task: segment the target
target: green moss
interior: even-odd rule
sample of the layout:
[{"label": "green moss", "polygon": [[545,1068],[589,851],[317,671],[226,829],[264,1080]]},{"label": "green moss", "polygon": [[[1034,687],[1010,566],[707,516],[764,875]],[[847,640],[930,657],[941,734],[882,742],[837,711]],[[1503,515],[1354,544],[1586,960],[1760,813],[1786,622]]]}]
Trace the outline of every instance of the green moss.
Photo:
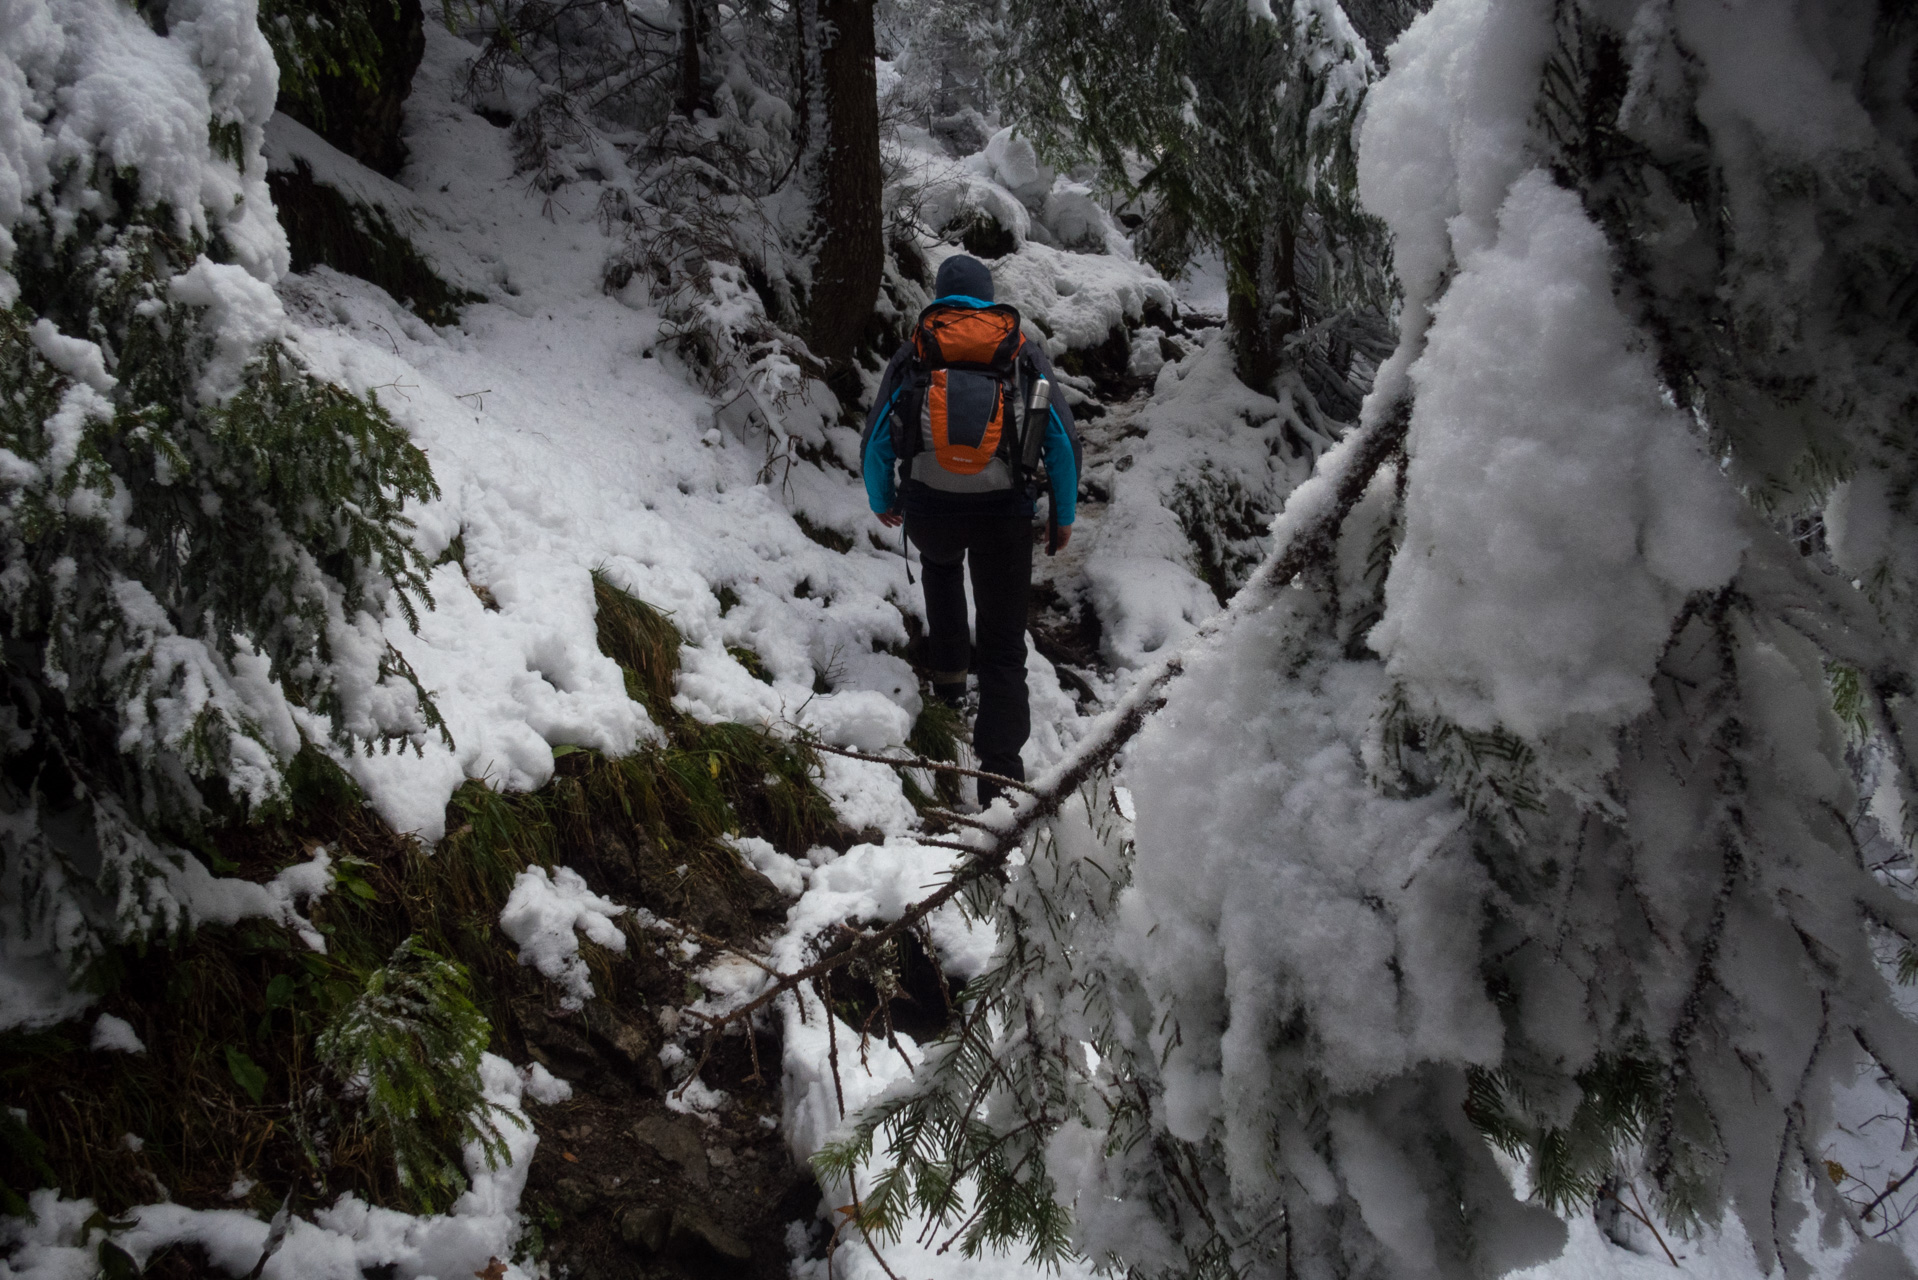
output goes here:
[{"label": "green moss", "polygon": [[849,553],[855,544],[853,538],[836,530],[817,525],[803,514],[794,513],[794,520],[803,534],[811,540],[831,550],[842,554]]},{"label": "green moss", "polygon": [[[498,932],[497,917],[519,874],[531,865],[577,868],[598,891],[727,937],[753,933],[766,889],[723,840],[730,833],[758,834],[799,855],[837,828],[811,752],[752,726],[700,724],[660,701],[665,741],[619,759],[576,748],[559,755],[554,779],[535,793],[504,793],[470,780],[449,801],[446,838],[432,850],[387,828],[336,762],[311,746],[289,763],[284,803],[210,832],[207,858],[256,881],[327,846],[337,883],[309,912],[328,949],[314,954],[282,928],[257,922],[114,948],[95,971],[106,1010],[127,1018],[149,1048],[145,1055],[97,1054],[61,1032],[0,1035],[0,1083],[28,1120],[0,1132],[0,1198],[50,1184],[93,1198],[109,1213],[152,1200],[163,1183],[182,1204],[222,1207],[236,1173],[259,1181],[242,1207],[269,1213],[289,1190],[322,1203],[350,1190],[375,1203],[422,1211],[443,1208],[461,1186],[460,1145],[500,1136],[473,1123],[477,1045],[520,1055],[518,1009],[545,1007],[546,981],[519,963]],[[629,671],[629,684],[655,697],[670,692],[681,643],[668,618],[599,577],[600,644]],[[588,943],[581,948],[600,997],[630,1001],[645,948],[620,956]],[[354,1100],[342,1086],[363,1071],[376,1087]],[[138,1152],[121,1141],[128,1132],[144,1139]]]},{"label": "green moss", "polygon": [[465,567],[466,548],[463,531],[451,540],[434,561],[434,567],[457,563],[464,573]]},{"label": "green moss", "polygon": [[[935,699],[927,699],[907,740],[907,747],[921,758],[957,763],[966,729],[963,712]],[[959,776],[948,773],[936,773],[933,796],[928,798],[909,774],[902,774],[903,784],[908,800],[921,810],[935,803],[949,807],[958,802],[960,795]]]},{"label": "green moss", "polygon": [[669,617],[613,584],[602,569],[593,570],[598,641],[602,652],[619,663],[627,674],[628,695],[645,705],[657,723],[671,716],[673,678],[679,668],[681,639]]},{"label": "green moss", "polygon": [[926,701],[915,721],[907,742],[908,748],[923,758],[948,762],[957,761],[966,726],[963,712],[935,699]]},{"label": "green moss", "polygon": [[773,683],[772,674],[758,654],[749,647],[729,645],[726,648],[727,653],[740,663],[754,679],[768,685]]}]

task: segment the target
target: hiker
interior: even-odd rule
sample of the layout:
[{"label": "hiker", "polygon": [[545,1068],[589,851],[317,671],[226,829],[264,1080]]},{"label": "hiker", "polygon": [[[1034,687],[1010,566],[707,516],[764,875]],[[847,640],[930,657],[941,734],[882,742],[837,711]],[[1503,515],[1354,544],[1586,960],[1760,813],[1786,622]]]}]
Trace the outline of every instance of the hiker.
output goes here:
[{"label": "hiker", "polygon": [[[1023,781],[1020,751],[1031,732],[1024,653],[1039,460],[1050,490],[1048,555],[1069,541],[1075,513],[1080,451],[1072,414],[1051,380],[1051,364],[1042,346],[1025,340],[1016,308],[995,302],[991,270],[963,253],[946,259],[937,272],[934,299],[886,368],[861,441],[864,478],[871,508],[888,528],[904,525],[905,535],[921,552],[933,693],[945,704],[962,707],[969,668],[979,677],[979,706],[972,740],[981,770]],[[976,644],[970,643],[963,575],[968,559],[977,614]],[[1001,793],[999,785],[981,779],[977,793],[983,808]],[[904,485],[895,485],[895,465],[905,471]],[[1028,439],[1028,423],[1043,436]]]}]

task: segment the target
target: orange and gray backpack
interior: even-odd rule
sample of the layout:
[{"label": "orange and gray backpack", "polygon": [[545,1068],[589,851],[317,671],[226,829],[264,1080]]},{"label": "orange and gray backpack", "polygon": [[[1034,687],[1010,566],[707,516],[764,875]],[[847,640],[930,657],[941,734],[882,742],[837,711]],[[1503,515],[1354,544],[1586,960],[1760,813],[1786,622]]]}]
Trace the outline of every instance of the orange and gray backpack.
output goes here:
[{"label": "orange and gray backpack", "polygon": [[968,306],[937,302],[923,310],[910,340],[913,353],[888,415],[894,453],[908,476],[934,489],[950,493],[988,493],[1017,488],[1027,477],[1021,475],[1021,429],[1025,396],[1037,373],[1021,332],[1019,312],[1009,305]]}]

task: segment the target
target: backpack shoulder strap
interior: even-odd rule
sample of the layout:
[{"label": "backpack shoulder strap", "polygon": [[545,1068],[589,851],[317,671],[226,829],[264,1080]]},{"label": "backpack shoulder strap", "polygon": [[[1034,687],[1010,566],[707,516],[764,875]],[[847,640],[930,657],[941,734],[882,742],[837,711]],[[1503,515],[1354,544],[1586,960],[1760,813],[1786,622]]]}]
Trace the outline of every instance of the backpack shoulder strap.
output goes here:
[{"label": "backpack shoulder strap", "polygon": [[904,362],[889,424],[896,457],[902,465],[907,464],[920,448],[920,413],[923,399],[930,381],[929,371],[916,353]]}]

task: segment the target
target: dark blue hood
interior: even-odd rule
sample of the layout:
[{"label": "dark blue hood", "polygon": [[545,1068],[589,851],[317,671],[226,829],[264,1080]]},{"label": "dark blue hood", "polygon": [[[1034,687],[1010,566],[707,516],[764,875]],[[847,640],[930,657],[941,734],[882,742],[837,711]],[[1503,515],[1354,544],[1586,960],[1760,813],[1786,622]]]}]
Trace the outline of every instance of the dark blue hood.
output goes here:
[{"label": "dark blue hood", "polygon": [[937,273],[934,291],[935,299],[956,295],[991,303],[995,297],[991,269],[975,258],[961,253],[948,258],[942,263]]}]

